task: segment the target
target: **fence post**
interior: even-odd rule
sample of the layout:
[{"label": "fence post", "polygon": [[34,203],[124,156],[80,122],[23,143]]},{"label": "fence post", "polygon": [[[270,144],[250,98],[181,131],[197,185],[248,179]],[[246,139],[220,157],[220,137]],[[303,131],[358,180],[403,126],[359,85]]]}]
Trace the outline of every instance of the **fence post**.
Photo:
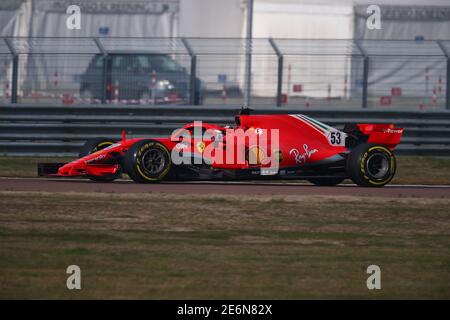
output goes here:
[{"label": "fence post", "polygon": [[365,56],[367,57],[364,57],[363,76],[363,83],[362,102],[362,107],[363,109],[367,108],[368,94],[368,85],[369,65],[369,57]]},{"label": "fence post", "polygon": [[450,57],[448,57],[447,59],[447,63],[446,80],[446,109],[450,110]]},{"label": "fence post", "polygon": [[282,55],[278,57],[278,70],[277,89],[277,106],[281,106],[282,104],[282,89],[283,71],[283,65],[284,59]]},{"label": "fence post", "polygon": [[104,54],[103,56],[102,69],[102,75],[101,94],[101,102],[102,104],[106,104],[106,100],[108,99],[108,89],[107,91],[108,85],[108,75],[110,72],[108,74],[109,67],[109,62],[110,58],[108,54]]},{"label": "fence post", "polygon": [[11,101],[12,105],[17,103],[18,88],[18,74],[19,56],[16,51],[13,44],[12,44],[10,39],[8,38],[4,38],[4,40],[13,58],[12,72],[11,85]]},{"label": "fence post", "polygon": [[245,49],[245,71],[244,75],[245,77],[244,100],[244,104],[247,108],[251,105],[252,93],[252,47],[253,39],[252,35],[253,25],[253,6],[254,0],[246,0],[246,26]]},{"label": "fence post", "polygon": [[278,63],[277,84],[277,91],[276,104],[279,108],[282,104],[282,90],[283,70],[283,65],[284,59],[282,54],[275,42],[272,38],[269,38],[269,42],[272,48],[275,52],[278,58]]},{"label": "fence post", "polygon": [[190,103],[193,105],[198,105],[199,99],[196,99],[196,92],[197,88],[196,83],[197,85],[196,76],[196,71],[197,67],[196,66],[197,62],[197,58],[194,54],[192,57],[191,55],[191,69],[190,74],[191,72],[190,79]]},{"label": "fence post", "polygon": [[94,41],[101,54],[103,55],[102,73],[101,92],[101,102],[102,104],[106,104],[107,96],[107,85],[108,87],[107,81],[108,65],[108,61],[109,57],[107,52],[104,47],[99,38],[95,37],[97,38],[93,38]]},{"label": "fence post", "polygon": [[17,103],[18,87],[18,72],[19,56],[17,55],[16,54],[13,58],[13,62],[11,90],[11,102],[12,104],[16,104]]},{"label": "fence post", "polygon": [[190,94],[189,103],[192,105],[198,105],[198,99],[195,99],[196,95],[197,87],[196,89],[197,79],[196,75],[197,65],[197,58],[188,41],[186,38],[181,38],[182,42],[186,49],[191,59],[190,67]]},{"label": "fence post", "polygon": [[354,43],[357,48],[363,56],[364,57],[363,64],[363,79],[362,104],[362,108],[365,109],[367,108],[368,94],[368,86],[369,66],[369,56],[362,45],[359,40],[355,40]]},{"label": "fence post", "polygon": [[441,50],[444,54],[445,55],[447,60],[446,61],[446,109],[450,110],[450,55],[447,51],[445,47],[442,43],[441,41],[437,41],[437,43]]}]

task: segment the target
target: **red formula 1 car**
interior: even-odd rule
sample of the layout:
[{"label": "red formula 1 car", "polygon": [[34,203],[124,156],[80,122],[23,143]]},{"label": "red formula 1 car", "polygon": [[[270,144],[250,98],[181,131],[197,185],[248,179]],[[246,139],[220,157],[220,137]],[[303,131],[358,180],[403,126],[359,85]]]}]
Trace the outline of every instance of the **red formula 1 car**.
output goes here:
[{"label": "red formula 1 car", "polygon": [[235,125],[226,127],[200,122],[189,123],[173,133],[171,137],[150,139],[140,138],[127,139],[124,132],[121,142],[100,138],[87,141],[81,151],[79,159],[66,164],[38,164],[38,174],[65,177],[83,176],[95,181],[113,181],[126,172],[135,182],[150,183],[165,180],[182,180],[273,179],[304,179],[321,186],[334,186],[348,178],[360,186],[380,187],[391,181],[396,171],[396,162],[393,151],[399,142],[403,132],[403,128],[397,128],[392,124],[348,124],[341,131],[304,115],[251,115],[249,109],[243,109],[235,119]]}]

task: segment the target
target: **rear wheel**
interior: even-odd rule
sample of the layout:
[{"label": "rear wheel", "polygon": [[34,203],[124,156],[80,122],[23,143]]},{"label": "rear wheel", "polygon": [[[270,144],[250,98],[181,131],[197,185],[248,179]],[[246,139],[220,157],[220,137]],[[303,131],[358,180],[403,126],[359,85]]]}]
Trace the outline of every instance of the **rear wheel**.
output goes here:
[{"label": "rear wheel", "polygon": [[[103,138],[97,138],[95,139],[91,139],[86,141],[86,142],[81,149],[79,153],[79,158],[81,158],[101,150],[110,146],[116,142],[109,139]],[[96,176],[88,175],[88,178],[93,181],[102,182],[111,182],[116,179],[121,177],[122,170],[119,166],[119,169],[115,175]]]},{"label": "rear wheel", "polygon": [[354,148],[349,155],[347,162],[347,171],[353,182],[360,186],[369,187],[382,187],[391,181],[395,174],[396,170],[396,160],[394,154],[387,148],[385,146],[373,144],[361,144]]},{"label": "rear wheel", "polygon": [[345,180],[344,178],[311,178],[313,179],[308,179],[308,181],[318,186],[335,186],[339,184]]},{"label": "rear wheel", "polygon": [[132,180],[141,183],[152,183],[161,181],[169,173],[171,166],[171,159],[169,150],[161,143],[153,140],[143,140],[134,144],[127,152],[124,159],[124,163],[125,169]]}]

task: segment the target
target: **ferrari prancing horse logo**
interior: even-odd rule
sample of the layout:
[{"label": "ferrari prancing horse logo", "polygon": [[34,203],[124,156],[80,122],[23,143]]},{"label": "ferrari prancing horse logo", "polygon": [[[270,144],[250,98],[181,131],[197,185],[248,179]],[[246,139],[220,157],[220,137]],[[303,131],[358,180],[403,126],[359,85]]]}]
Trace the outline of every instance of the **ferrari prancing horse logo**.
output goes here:
[{"label": "ferrari prancing horse logo", "polygon": [[198,142],[197,145],[197,149],[199,153],[203,153],[204,150],[206,146],[204,142],[202,141],[200,142]]}]

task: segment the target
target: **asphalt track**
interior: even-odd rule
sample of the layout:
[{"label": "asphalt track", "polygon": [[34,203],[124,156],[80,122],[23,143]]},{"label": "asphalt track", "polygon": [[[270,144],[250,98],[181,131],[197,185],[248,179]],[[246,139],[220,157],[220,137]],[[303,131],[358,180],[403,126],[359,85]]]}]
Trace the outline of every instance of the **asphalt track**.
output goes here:
[{"label": "asphalt track", "polygon": [[34,191],[57,192],[89,192],[126,193],[161,193],[194,194],[261,195],[314,195],[349,196],[365,196],[397,198],[401,197],[430,198],[450,198],[450,185],[389,185],[382,188],[364,188],[348,184],[332,187],[318,187],[302,182],[194,182],[168,182],[156,184],[138,184],[128,180],[119,180],[112,183],[101,183],[78,179],[32,178],[6,178],[0,178],[0,191]]}]

